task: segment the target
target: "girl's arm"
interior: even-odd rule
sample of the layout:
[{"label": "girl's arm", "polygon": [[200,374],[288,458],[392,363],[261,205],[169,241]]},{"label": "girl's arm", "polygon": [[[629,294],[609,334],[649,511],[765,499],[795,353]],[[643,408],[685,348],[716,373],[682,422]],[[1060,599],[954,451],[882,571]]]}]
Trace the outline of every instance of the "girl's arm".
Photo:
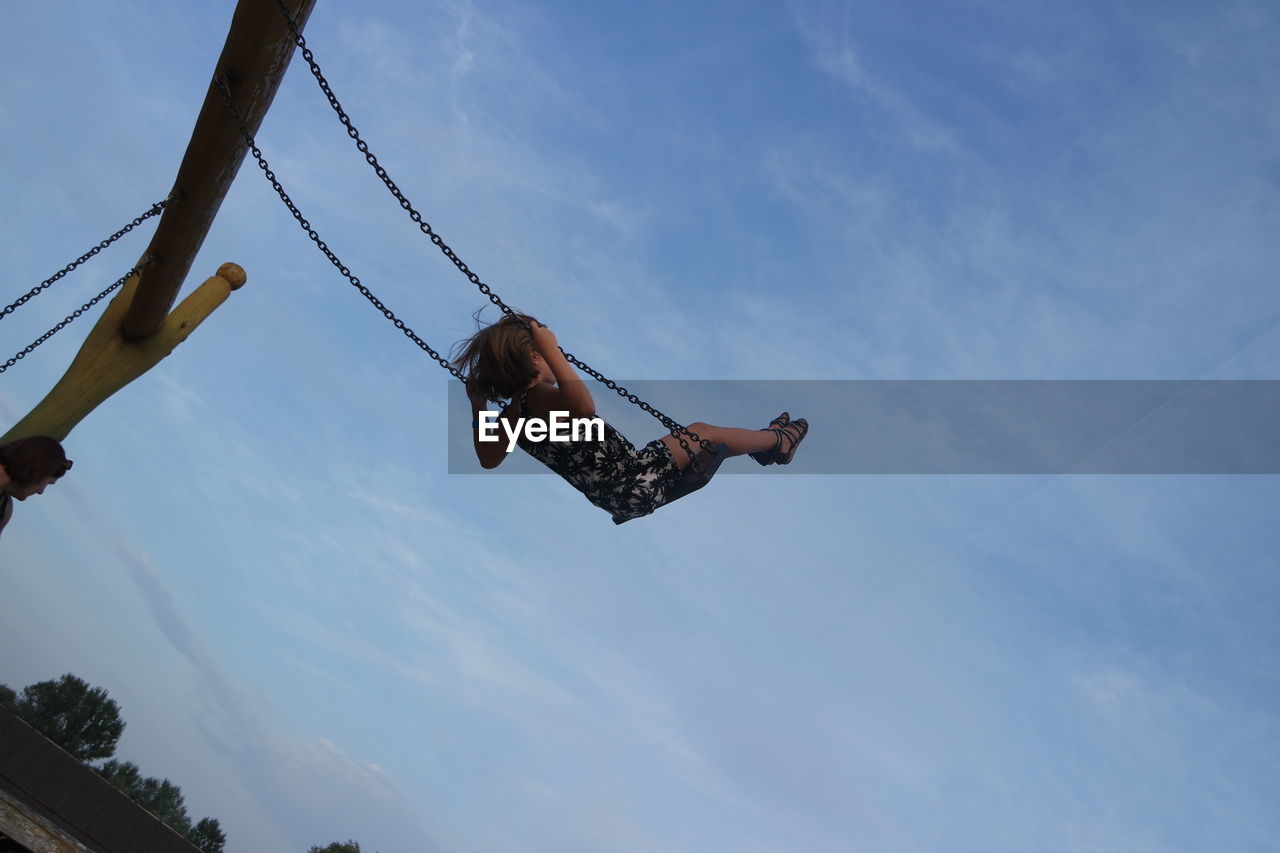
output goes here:
[{"label": "girl's arm", "polygon": [[487,410],[487,400],[482,394],[478,394],[468,389],[468,396],[471,403],[472,421],[471,431],[475,452],[482,467],[486,469],[496,468],[507,458],[507,441],[503,432],[500,427],[498,432],[500,440],[495,442],[481,442],[476,424],[480,419],[481,413]]},{"label": "girl's arm", "polygon": [[555,334],[551,330],[535,321],[531,325],[531,335],[534,348],[547,364],[556,378],[560,396],[559,402],[569,413],[570,417],[581,418],[594,417],[596,412],[593,398],[585,384],[560,350]]}]

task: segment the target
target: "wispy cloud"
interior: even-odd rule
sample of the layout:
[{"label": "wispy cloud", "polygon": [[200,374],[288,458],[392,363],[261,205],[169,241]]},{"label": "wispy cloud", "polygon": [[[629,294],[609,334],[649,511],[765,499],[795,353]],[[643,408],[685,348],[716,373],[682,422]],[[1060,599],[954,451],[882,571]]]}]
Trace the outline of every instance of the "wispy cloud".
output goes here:
[{"label": "wispy cloud", "polygon": [[[1274,836],[1268,744],[1274,741],[1271,488],[1264,483],[728,476],[651,519],[617,528],[555,477],[449,477],[443,473],[443,376],[325,265],[247,162],[196,269],[242,260],[251,279],[176,355],[100,409],[72,438],[76,476],[24,512],[0,546],[30,568],[10,590],[44,614],[63,590],[102,589],[101,636],[67,623],[62,637],[18,619],[43,660],[109,661],[193,729],[192,751],[221,799],[189,803],[271,850],[355,837],[368,849],[540,850],[778,850],[1206,847],[1214,833],[1245,848]],[[1258,2],[1139,18],[1129,10],[968,5],[963,11],[802,2],[748,16],[732,4],[582,10],[484,1],[316,9],[307,34],[357,124],[433,226],[504,297],[550,322],[568,348],[617,378],[1183,377],[1257,339],[1247,369],[1273,373],[1275,137],[1274,13]],[[84,7],[74,16],[36,6],[19,13],[0,88],[0,137],[12,152],[11,257],[36,282],[68,229],[118,218],[120,198],[171,180],[226,20],[157,6],[135,22]],[[467,334],[481,297],[387,199],[296,62],[262,132],[267,154],[316,226],[373,290],[439,349]],[[5,377],[0,410],[16,418],[56,377],[74,347],[57,342]]]},{"label": "wispy cloud", "polygon": [[857,32],[851,23],[852,5],[846,2],[792,2],[790,7],[797,30],[808,44],[817,67],[850,89],[852,93],[869,101],[882,115],[886,116],[913,147],[924,151],[955,152],[959,147],[953,131],[925,108],[917,105],[905,90],[892,84],[869,67],[857,47]]},{"label": "wispy cloud", "polygon": [[[281,732],[261,698],[243,689],[222,665],[193,621],[186,615],[172,587],[146,553],[122,539],[106,534],[161,634],[187,663],[198,685],[203,711],[197,722],[229,773],[251,794],[257,810],[256,822],[269,824],[273,833],[297,847],[328,837],[358,836],[374,843],[414,844],[417,849],[437,849],[421,824],[420,814],[398,784],[377,764],[359,762],[327,739],[307,740]],[[267,838],[235,837],[238,827],[248,837],[252,821],[242,825],[234,813],[223,818],[223,826],[242,849],[269,849]],[[304,825],[312,835],[300,837],[297,833]],[[360,808],[349,812],[350,803],[360,803]],[[307,797],[296,797],[298,791],[307,791]]]}]

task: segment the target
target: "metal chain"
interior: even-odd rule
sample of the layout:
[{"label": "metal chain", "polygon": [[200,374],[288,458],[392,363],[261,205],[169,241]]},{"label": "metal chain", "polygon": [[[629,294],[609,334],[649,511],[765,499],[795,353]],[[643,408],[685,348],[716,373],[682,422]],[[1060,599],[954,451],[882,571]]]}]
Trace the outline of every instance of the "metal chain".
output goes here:
[{"label": "metal chain", "polygon": [[[523,327],[528,328],[527,322],[504,302],[444,241],[424,219],[394,182],[363,139],[343,108],[319,66],[283,0],[276,1],[289,26],[295,42],[330,105],[368,164],[423,234],[495,305],[506,315],[514,317]],[[678,440],[682,448],[692,458],[695,471],[701,474],[701,466],[685,440],[684,435],[698,443],[705,452],[714,453],[711,442],[702,438],[580,360],[572,354],[561,349],[567,360],[607,387],[659,420]]]},{"label": "metal chain", "polygon": [[153,259],[148,255],[145,259],[100,293],[64,319],[28,346],[0,366],[0,373],[3,373],[46,341],[124,284],[130,277],[139,273],[143,267],[151,263]]},{"label": "metal chain", "polygon": [[335,254],[299,210],[283,187],[256,144],[243,117],[235,105],[224,77],[220,75],[214,78],[242,135],[259,168],[267,178],[278,195],[300,226],[330,262],[364,297],[413,342],[459,380],[466,381],[462,373],[421,338],[370,291]]},{"label": "metal chain", "polygon": [[159,214],[169,202],[175,200],[177,192],[167,198],[154,204],[145,212],[134,219],[124,227],[97,245],[55,274],[0,311],[0,318],[3,318],[64,277],[86,261],[99,253],[147,219]]}]

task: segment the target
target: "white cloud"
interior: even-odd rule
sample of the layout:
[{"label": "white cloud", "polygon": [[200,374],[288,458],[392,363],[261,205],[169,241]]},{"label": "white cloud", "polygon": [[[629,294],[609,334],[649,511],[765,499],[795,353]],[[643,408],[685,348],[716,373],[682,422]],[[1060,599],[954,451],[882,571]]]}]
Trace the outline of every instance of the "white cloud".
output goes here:
[{"label": "white cloud", "polygon": [[[372,846],[413,845],[414,849],[436,849],[421,822],[422,810],[379,765],[355,760],[328,739],[308,740],[282,732],[265,702],[251,691],[246,691],[221,663],[194,622],[187,615],[170,582],[146,554],[117,535],[105,533],[106,538],[145,604],[155,627],[186,663],[196,684],[199,706],[188,709],[195,726],[203,732],[213,751],[216,775],[233,781],[237,789],[249,795],[228,797],[224,804],[236,806],[228,813],[219,813],[217,802],[191,803],[191,807],[219,818],[233,843],[245,850],[273,849],[263,830],[295,847],[358,836]],[[153,702],[165,700],[158,691],[150,697]],[[91,507],[83,507],[89,516],[98,514]]]},{"label": "white cloud", "polygon": [[[74,437],[77,477],[23,512],[0,557],[27,572],[10,590],[34,606],[102,591],[102,612],[41,645],[41,660],[79,659],[124,668],[207,738],[208,783],[174,773],[206,811],[274,850],[355,836],[368,849],[419,849],[423,833],[449,849],[791,849],[1030,848],[1176,846],[1151,827],[1210,802],[1200,833],[1238,826],[1234,840],[1266,842],[1264,745],[1274,739],[1274,703],[1260,696],[1275,668],[1267,598],[1270,492],[1253,482],[1198,494],[1186,483],[726,476],[687,501],[619,529],[555,478],[441,476],[441,377],[318,258],[247,164],[205,249],[209,258],[245,260],[251,282],[164,365],[95,414]],[[793,4],[797,40],[765,19],[748,32],[722,7],[680,16],[686,43],[664,29],[615,35],[648,64],[562,39],[613,14],[474,3],[316,10],[308,34],[360,127],[431,222],[505,296],[549,321],[572,351],[617,377],[1180,376],[1262,337],[1247,369],[1269,376],[1266,321],[1275,314],[1265,140],[1273,138],[1266,53],[1241,40],[1257,74],[1221,61],[1241,28],[1195,30],[1167,16],[1156,40],[1181,59],[1165,86],[1094,89],[1113,78],[1092,47],[1131,31],[1089,30],[1054,54],[995,31],[951,45],[972,77],[930,65],[946,48],[884,61],[884,8]],[[55,108],[42,120],[22,87],[0,87],[0,111],[21,133],[9,220],[16,264],[35,270],[74,224],[117,219],[122,187],[166,186],[217,50],[205,37],[225,23],[183,13],[155,25],[191,35],[142,48],[95,17],[57,67],[15,48],[10,60]],[[272,163],[356,272],[434,344],[464,336],[479,296],[400,218],[296,64],[264,130]],[[0,410],[16,416],[55,378],[70,350],[51,341],[52,360],[6,374]],[[84,130],[124,123],[146,101],[146,133],[94,134],[97,161],[81,156]],[[1115,756],[1146,756],[1167,774],[1153,781],[1135,762],[1102,774]],[[86,103],[80,56],[110,72]],[[57,526],[58,559],[32,536]],[[100,528],[111,548],[73,543]]]},{"label": "white cloud", "polygon": [[887,115],[911,146],[924,152],[955,153],[960,147],[952,130],[943,122],[931,116],[928,110],[917,105],[905,91],[894,86],[868,68],[856,45],[857,34],[851,31],[849,4],[793,2],[791,6],[795,26],[810,48],[817,67],[851,89],[856,94],[871,101],[883,115]]}]

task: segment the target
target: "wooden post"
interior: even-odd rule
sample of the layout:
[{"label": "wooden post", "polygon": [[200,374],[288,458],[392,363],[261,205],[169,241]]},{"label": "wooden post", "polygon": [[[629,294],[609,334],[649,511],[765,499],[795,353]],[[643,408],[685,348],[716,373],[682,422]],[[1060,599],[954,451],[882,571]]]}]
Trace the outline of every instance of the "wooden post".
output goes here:
[{"label": "wooden post", "polygon": [[88,336],[66,373],[38,405],[0,439],[0,443],[34,435],[48,435],[62,441],[80,421],[115,392],[144,373],[169,354],[234,291],[246,282],[245,270],[233,263],[226,263],[165,318],[159,331],[143,340],[134,342],[122,338],[121,325],[139,287],[139,276],[132,276],[111,302]]},{"label": "wooden post", "polygon": [[[216,82],[218,77],[226,78],[233,98],[251,133],[257,133],[295,49],[294,38],[275,0],[238,0],[233,21],[173,187],[179,197],[167,205],[145,257],[152,259],[141,273],[130,278],[102,315],[61,380],[32,411],[0,438],[0,443],[31,435],[48,435],[61,440],[95,407],[167,356],[246,279],[242,268],[228,263],[170,312],[182,285],[244,157],[246,147]],[[284,0],[301,32],[316,0]]]},{"label": "wooden post", "polygon": [[[276,92],[295,49],[294,39],[275,0],[239,0],[228,35],[173,188],[180,197],[166,207],[147,252],[154,261],[144,272],[120,329],[126,340],[140,340],[158,331],[170,310],[245,155],[246,147],[215,81],[220,75],[226,78],[234,100],[251,133],[256,134]],[[301,32],[316,0],[285,0]]]}]

